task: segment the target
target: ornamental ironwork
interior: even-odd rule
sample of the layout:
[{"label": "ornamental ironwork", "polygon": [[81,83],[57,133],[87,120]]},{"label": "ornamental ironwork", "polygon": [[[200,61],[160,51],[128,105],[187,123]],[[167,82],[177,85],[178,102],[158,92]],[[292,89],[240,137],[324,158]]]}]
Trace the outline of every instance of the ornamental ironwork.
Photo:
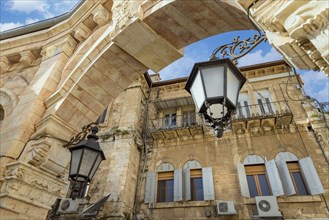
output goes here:
[{"label": "ornamental ironwork", "polygon": [[99,130],[99,124],[95,122],[93,122],[89,124],[82,127],[82,131],[80,132],[76,135],[71,138],[69,142],[65,145],[64,146],[64,147],[68,147],[72,145],[74,145],[80,142],[80,141],[85,139],[88,133],[90,133],[93,127],[97,127]]},{"label": "ornamental ironwork", "polygon": [[226,58],[231,58],[232,62],[236,65],[238,64],[237,59],[238,59],[246,55],[260,43],[264,41],[264,43],[267,39],[265,34],[255,34],[252,38],[248,38],[244,40],[240,40],[240,36],[235,37],[233,41],[233,42],[223,45],[215,49],[210,57],[210,60],[214,60]]}]

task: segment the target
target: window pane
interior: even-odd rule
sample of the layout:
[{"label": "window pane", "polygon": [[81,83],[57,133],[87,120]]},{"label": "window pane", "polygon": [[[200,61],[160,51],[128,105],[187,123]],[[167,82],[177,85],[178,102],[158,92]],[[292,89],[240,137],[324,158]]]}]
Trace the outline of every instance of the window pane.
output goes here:
[{"label": "window pane", "polygon": [[174,180],[172,179],[170,180],[160,180],[158,181],[157,198],[157,202],[173,202],[174,194]]},{"label": "window pane", "polygon": [[259,195],[257,189],[256,183],[253,175],[247,175],[248,187],[249,187],[250,197],[253,198],[254,198],[254,197]]},{"label": "window pane", "polygon": [[176,114],[172,114],[171,117],[171,127],[176,127]]},{"label": "window pane", "polygon": [[260,185],[262,193],[262,196],[267,196],[271,195],[271,192],[268,184],[267,179],[265,174],[262,174],[258,175],[258,178]]},{"label": "window pane", "polygon": [[308,193],[306,189],[305,185],[300,172],[292,172],[293,177],[297,188],[298,194],[299,195],[308,195]]},{"label": "window pane", "polygon": [[204,200],[203,191],[203,187],[202,178],[200,177],[198,178],[191,178],[191,200],[194,201],[200,201]]}]

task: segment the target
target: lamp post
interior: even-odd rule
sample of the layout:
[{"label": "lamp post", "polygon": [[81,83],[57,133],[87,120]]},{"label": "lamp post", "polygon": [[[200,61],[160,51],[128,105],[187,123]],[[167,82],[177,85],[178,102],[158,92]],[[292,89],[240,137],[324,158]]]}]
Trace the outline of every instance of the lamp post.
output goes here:
[{"label": "lamp post", "polygon": [[[240,90],[246,81],[246,79],[236,66],[237,62],[237,59],[245,55],[261,42],[267,39],[265,35],[254,35],[253,39],[249,38],[243,41],[239,41],[239,37],[235,38],[233,42],[219,47],[214,50],[209,61],[197,63],[195,63],[186,84],[185,88],[192,96],[197,110],[210,125],[213,129],[216,137],[221,138],[227,126],[230,122],[232,114],[236,112],[236,107]],[[223,59],[216,58],[216,54],[220,55]],[[229,56],[233,59],[224,58]]]},{"label": "lamp post", "polygon": [[69,149],[71,153],[71,157],[69,175],[71,182],[72,189],[70,197],[73,199],[78,198],[83,198],[85,194],[88,183],[91,181],[101,162],[101,161],[105,160],[105,156],[103,152],[100,147],[99,143],[97,142],[98,138],[96,134],[98,131],[98,127],[90,123],[88,130],[86,127],[86,131],[91,129],[91,134],[87,135],[87,140],[85,140],[86,132],[82,138],[78,138],[79,141],[75,144],[72,145]]}]

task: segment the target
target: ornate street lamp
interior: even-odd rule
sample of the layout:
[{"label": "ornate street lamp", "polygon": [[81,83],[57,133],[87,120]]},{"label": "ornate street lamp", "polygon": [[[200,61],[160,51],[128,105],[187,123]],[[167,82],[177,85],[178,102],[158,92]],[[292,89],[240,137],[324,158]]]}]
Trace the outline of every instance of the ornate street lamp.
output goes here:
[{"label": "ornate street lamp", "polygon": [[[80,133],[70,141],[68,145],[72,145],[69,149],[71,153],[71,159],[70,164],[69,177],[72,183],[72,189],[71,198],[83,198],[88,184],[91,181],[101,162],[101,161],[105,160],[105,156],[103,152],[100,147],[99,143],[97,142],[98,138],[96,134],[98,131],[98,127],[93,123],[83,128],[84,131]],[[87,140],[84,139],[88,131],[92,132],[87,136]]]},{"label": "ornate street lamp", "polygon": [[[250,38],[243,41],[239,41],[239,37],[235,38],[233,42],[216,48],[212,54],[209,61],[194,64],[193,68],[186,84],[185,88],[192,96],[197,110],[211,126],[214,130],[215,136],[219,138],[222,137],[224,131],[230,122],[232,114],[236,112],[236,107],[240,90],[246,81],[246,79],[242,74],[235,64],[237,64],[237,59],[245,55],[253,49],[258,44],[266,39],[265,35],[255,35],[252,41]],[[215,55],[219,53],[222,58],[221,60]],[[224,58],[231,55],[232,59]],[[237,49],[239,49],[239,54],[235,54]]]}]

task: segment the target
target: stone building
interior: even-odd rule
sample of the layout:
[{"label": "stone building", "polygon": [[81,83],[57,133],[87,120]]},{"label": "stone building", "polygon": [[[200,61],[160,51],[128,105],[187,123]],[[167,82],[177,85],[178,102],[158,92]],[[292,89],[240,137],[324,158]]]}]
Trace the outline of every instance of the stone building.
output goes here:
[{"label": "stone building", "polygon": [[[305,159],[310,167],[312,175],[317,176],[324,190],[318,189],[321,195],[309,196],[277,197],[284,215],[288,215],[288,210],[296,210],[292,216],[324,218],[328,212],[324,207],[328,198],[328,183],[326,179],[328,152],[328,131],[322,115],[317,112],[311,100],[307,100],[291,79],[286,76],[286,64],[273,63],[268,66],[247,69],[243,70],[250,82],[245,86],[242,97],[241,110],[222,139],[217,141],[193,113],[193,105],[183,89],[185,79],[169,82],[152,82],[142,75],[149,69],[157,72],[183,55],[183,47],[213,35],[238,30],[253,29],[249,17],[265,32],[270,42],[283,56],[287,63],[298,68],[320,70],[328,75],[328,6],[325,1],[226,1],[222,0],[210,1],[164,1],[156,0],[134,1],[93,0],[80,2],[71,12],[59,17],[1,33],[0,38],[0,114],[1,126],[0,183],[1,219],[44,219],[56,198],[65,197],[68,189],[67,172],[70,158],[68,149],[63,147],[72,136],[79,132],[82,126],[96,120],[104,109],[108,109],[101,133],[101,143],[107,159],[102,165],[90,187],[91,202],[95,201],[108,192],[113,192],[100,215],[118,217],[136,215],[152,218],[169,218],[180,217],[190,219],[189,215],[204,217],[209,214],[214,219],[213,208],[217,200],[231,200],[238,204],[236,217],[250,216],[255,208],[255,201],[241,196],[239,184],[236,171],[249,172],[246,166],[255,161],[259,164],[288,157],[294,161],[312,157],[317,175],[309,159]],[[206,177],[214,182],[208,186],[210,200],[185,202],[186,192],[182,193],[177,202],[165,204],[157,204],[156,188],[144,194],[145,185],[155,186],[154,181],[161,177],[162,185],[174,175],[188,176],[184,170],[192,167],[189,180]],[[262,111],[274,113],[271,117],[258,118],[256,107],[245,108],[245,103],[258,105],[260,101],[266,104]],[[261,88],[264,80],[274,81],[268,87]],[[280,110],[286,106],[280,102],[288,101],[288,112]],[[228,157],[216,163],[222,152]],[[177,154],[178,148],[184,156]],[[304,191],[313,194],[312,189]],[[284,83],[279,80],[290,79]],[[280,103],[270,105],[271,101]],[[188,128],[182,127],[184,121]],[[184,206],[196,206],[191,209]]]}]

